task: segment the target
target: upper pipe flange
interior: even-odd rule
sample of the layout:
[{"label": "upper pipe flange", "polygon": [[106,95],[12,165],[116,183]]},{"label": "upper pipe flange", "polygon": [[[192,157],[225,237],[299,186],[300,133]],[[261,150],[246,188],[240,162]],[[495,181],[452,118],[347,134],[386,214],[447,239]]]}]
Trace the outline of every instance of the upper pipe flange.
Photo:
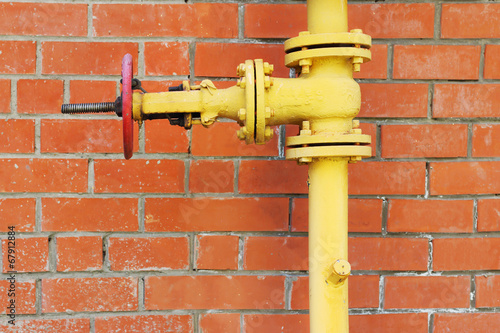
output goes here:
[{"label": "upper pipe flange", "polygon": [[339,57],[352,58],[354,72],[358,72],[360,64],[371,60],[371,36],[363,34],[361,29],[353,29],[351,32],[311,34],[307,31],[301,32],[298,36],[285,41],[285,66],[292,68],[302,67],[302,73],[308,73],[310,64],[312,66],[312,59],[324,57]]}]

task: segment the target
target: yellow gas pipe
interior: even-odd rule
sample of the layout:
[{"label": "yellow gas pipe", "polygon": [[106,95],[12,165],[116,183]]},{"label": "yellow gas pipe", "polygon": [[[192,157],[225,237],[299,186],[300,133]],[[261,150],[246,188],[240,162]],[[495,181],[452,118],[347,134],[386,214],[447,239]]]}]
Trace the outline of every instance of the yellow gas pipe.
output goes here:
[{"label": "yellow gas pipe", "polygon": [[259,59],[246,61],[238,66],[238,84],[230,88],[218,90],[210,80],[203,80],[199,86],[190,86],[188,81],[183,83],[184,91],[157,93],[133,92],[133,119],[141,123],[147,119],[169,118],[189,129],[194,124],[211,125],[219,118],[228,118],[237,121],[242,126],[236,135],[247,143],[263,144],[271,138],[273,133],[270,126],[289,124],[301,125],[300,135],[287,138],[286,158],[296,160],[302,164],[309,164],[309,266],[310,333],[347,333],[349,329],[348,320],[348,286],[347,279],[350,273],[350,265],[347,260],[347,210],[348,195],[347,186],[347,164],[371,156],[370,137],[360,133],[359,122],[353,119],[359,112],[361,101],[359,85],[353,80],[353,71],[359,71],[360,64],[370,60],[371,38],[358,30],[347,31],[347,0],[307,0],[308,30],[285,42],[285,64],[299,72],[299,77],[291,79],[272,78],[273,66]]}]

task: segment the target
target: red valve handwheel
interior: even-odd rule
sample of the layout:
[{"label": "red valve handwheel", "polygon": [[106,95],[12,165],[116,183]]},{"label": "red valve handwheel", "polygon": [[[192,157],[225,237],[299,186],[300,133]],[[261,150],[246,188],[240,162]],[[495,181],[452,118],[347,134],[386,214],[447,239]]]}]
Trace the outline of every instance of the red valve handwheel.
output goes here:
[{"label": "red valve handwheel", "polygon": [[132,87],[133,65],[132,55],[126,54],[122,60],[122,68],[121,72],[122,78],[122,91],[121,96],[122,110],[123,132],[123,141],[124,155],[125,159],[130,159],[133,154],[133,129],[132,106]]}]

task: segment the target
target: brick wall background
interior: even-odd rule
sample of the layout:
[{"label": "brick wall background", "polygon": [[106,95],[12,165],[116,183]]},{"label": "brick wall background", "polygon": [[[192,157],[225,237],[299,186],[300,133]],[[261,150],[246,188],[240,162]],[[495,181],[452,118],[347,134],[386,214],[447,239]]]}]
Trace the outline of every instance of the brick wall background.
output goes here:
[{"label": "brick wall background", "polygon": [[[114,116],[64,116],[59,113],[61,103],[113,101],[119,91],[120,58],[129,51],[134,57],[136,74],[149,92],[162,91],[186,78],[194,83],[209,77],[221,88],[233,85],[236,65],[247,58],[262,58],[276,65],[275,76],[287,77],[282,42],[306,29],[305,4],[301,1],[243,1],[199,3],[195,1],[74,1],[0,2],[0,223],[3,255],[0,288],[0,313],[7,313],[7,226],[14,225],[17,231],[17,330],[11,330],[2,314],[0,331],[5,332],[249,332],[307,332],[307,168],[283,160],[284,137],[298,131],[292,126],[275,130],[275,138],[265,146],[246,146],[237,140],[235,123],[219,123],[208,130],[198,126],[187,132],[164,121],[146,122],[137,137],[135,157],[129,161],[122,160],[121,121]],[[373,137],[373,157],[350,167],[350,259],[354,271],[350,281],[351,332],[417,333],[466,332],[500,332],[500,62],[500,4],[491,1],[435,1],[392,2],[352,1],[349,6],[350,28],[360,28],[374,37],[373,58],[357,76],[362,88],[361,128]]]}]

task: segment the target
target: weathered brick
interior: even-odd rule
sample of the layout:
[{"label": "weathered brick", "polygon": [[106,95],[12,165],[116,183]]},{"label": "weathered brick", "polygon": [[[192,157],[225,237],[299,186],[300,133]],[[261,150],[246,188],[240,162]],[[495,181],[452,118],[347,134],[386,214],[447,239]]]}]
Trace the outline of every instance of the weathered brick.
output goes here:
[{"label": "weathered brick", "polygon": [[11,81],[9,80],[4,79],[0,79],[0,113],[10,113],[11,87]]},{"label": "weathered brick", "polygon": [[188,136],[189,132],[184,129],[183,127],[171,125],[168,120],[156,120],[152,121],[144,122],[145,134],[145,151],[148,153],[187,153],[189,149],[189,140]]},{"label": "weathered brick", "polygon": [[138,230],[138,210],[137,205],[138,199],[134,198],[42,198],[42,231],[57,231],[61,232],[78,231],[121,231],[125,232]]},{"label": "weathered brick", "polygon": [[234,165],[232,161],[210,160],[197,160],[191,161],[190,168],[190,173],[189,188],[190,192],[199,193],[225,193],[234,191]]},{"label": "weathered brick", "polygon": [[189,67],[189,43],[185,42],[149,42],[145,44],[144,56],[145,58],[145,73],[150,76],[161,75],[189,75],[190,72]]},{"label": "weathered brick", "polygon": [[56,243],[57,245],[57,271],[88,271],[101,270],[102,268],[103,257],[102,238],[101,236],[81,236],[77,237],[57,237]]},{"label": "weathered brick", "polygon": [[59,80],[39,80],[23,79],[18,81],[17,88],[18,89],[17,96],[17,108],[19,113],[49,113],[51,114],[60,113],[61,104],[63,103],[63,81]]},{"label": "weathered brick", "polygon": [[359,117],[373,117],[382,118],[387,117],[402,118],[427,117],[428,92],[428,84],[409,84],[393,83],[389,84],[373,83],[360,83],[362,102]]},{"label": "weathered brick", "polygon": [[476,290],[476,307],[480,308],[483,307],[500,307],[500,275],[493,275],[489,276],[475,276]]},{"label": "weathered brick", "polygon": [[85,312],[108,311],[133,311],[138,309],[138,295],[137,278],[127,277],[108,277],[104,278],[64,278],[42,279],[42,313],[61,312]]},{"label": "weathered brick", "polygon": [[199,323],[202,333],[218,333],[223,332],[240,333],[240,315],[236,313],[225,314],[223,313],[209,313],[200,315]]},{"label": "weathered brick", "polygon": [[482,232],[495,231],[500,231],[500,200],[496,199],[479,199],[477,207],[477,227],[478,231]]},{"label": "weathered brick", "polygon": [[423,271],[427,271],[428,253],[428,244],[427,239],[401,238],[388,238],[358,237],[349,239],[349,259],[353,270],[380,270],[403,271],[408,270]]},{"label": "weathered brick", "polygon": [[[394,45],[394,79],[437,79],[460,80],[478,80],[479,74],[480,46],[472,45]],[[461,66],[457,66],[458,62]]]},{"label": "weathered brick", "polygon": [[183,36],[190,37],[215,38],[228,38],[237,37],[238,31],[238,4],[212,3],[174,4],[160,4],[97,4],[93,6],[93,35],[101,37],[119,36],[124,37],[138,36],[143,37]]},{"label": "weathered brick", "polygon": [[0,64],[0,73],[5,74],[34,74],[36,69],[36,41],[0,41],[0,54],[2,54],[2,61]]},{"label": "weathered brick", "polygon": [[137,315],[135,316],[115,316],[97,317],[95,320],[95,333],[102,333],[117,332],[130,333],[153,332],[165,332],[188,333],[192,332],[193,326],[192,317],[189,315]]},{"label": "weathered brick", "polygon": [[[24,272],[41,272],[48,271],[49,267],[49,250],[48,239],[47,237],[25,238],[17,238],[13,241],[9,241],[8,239],[2,239],[2,248],[3,274],[9,271]],[[14,253],[9,253],[9,248],[14,250]]]},{"label": "weathered brick", "polygon": [[190,309],[284,309],[285,304],[284,293],[285,284],[283,276],[232,276],[213,275],[209,276],[150,276],[145,278],[145,310]]},{"label": "weathered brick", "polygon": [[53,42],[47,41],[42,43],[42,53],[43,57],[42,66],[42,74],[70,74],[93,75],[119,75],[121,72],[121,65],[122,59],[125,54],[130,53],[133,57],[133,62],[134,74],[137,74],[137,60],[138,48],[137,44],[133,43],[103,42]]},{"label": "weathered brick", "polygon": [[150,270],[187,269],[189,262],[189,250],[188,239],[185,237],[172,237],[138,238],[110,237],[108,249],[110,266],[111,270],[118,271]]},{"label": "weathered brick", "polygon": [[36,333],[40,332],[63,333],[71,332],[76,333],[90,333],[90,318],[78,318],[76,319],[26,319],[16,320],[15,326],[5,323],[0,323],[0,331],[7,333]]},{"label": "weathered brick", "polygon": [[205,231],[283,231],[288,230],[288,198],[226,198],[222,200],[218,198],[147,198],[145,204],[145,230],[150,231],[169,231],[182,232]]},{"label": "weathered brick", "polygon": [[433,239],[433,270],[438,271],[480,270],[496,270],[500,269],[500,260],[498,259],[500,255],[500,238],[446,238],[442,239]]},{"label": "weathered brick", "polygon": [[389,276],[385,278],[385,298],[384,306],[386,309],[417,308],[468,308],[470,303],[470,277],[466,276]]},{"label": "weathered brick", "polygon": [[35,208],[36,203],[34,198],[4,198],[0,200],[0,232],[4,233],[9,231],[8,227],[14,227],[14,232],[33,232],[35,229]]},{"label": "weathered brick", "polygon": [[244,269],[251,270],[308,270],[308,239],[305,237],[245,237],[244,244]]},{"label": "weathered brick", "polygon": [[70,80],[70,103],[90,103],[112,101],[116,99],[116,81],[100,81],[94,80],[90,81],[84,80]]},{"label": "weathered brick", "polygon": [[0,143],[0,153],[30,153],[34,152],[35,128],[35,121],[28,119],[4,119],[0,121],[0,135],[2,139]]},{"label": "weathered brick", "polygon": [[118,160],[96,160],[94,165],[95,179],[95,191],[99,193],[117,193],[140,192],[165,193],[178,193],[184,191],[184,165],[183,161],[177,160],[164,160],[154,159],[148,160],[140,159],[135,159],[130,161]]},{"label": "weathered brick", "polygon": [[441,38],[500,38],[500,4],[489,4],[483,3],[479,4],[469,3],[463,3],[461,4],[456,3],[452,4],[443,4],[441,18]]},{"label": "weathered brick", "polygon": [[459,332],[464,333],[471,333],[494,332],[500,325],[500,316],[496,313],[462,313],[458,314],[448,313],[439,313],[435,314],[433,332],[436,333]]},{"label": "weathered brick", "polygon": [[349,317],[350,331],[352,333],[364,333],[368,332],[373,333],[428,333],[428,313],[402,313],[400,314],[352,315]]},{"label": "weathered brick", "polygon": [[211,235],[198,235],[196,238],[196,268],[199,269],[224,270],[238,270],[239,248],[239,236]]},{"label": "weathered brick", "polygon": [[473,232],[473,200],[421,200],[391,199],[389,203],[387,226],[388,232],[422,232],[426,233],[431,232]]},{"label": "weathered brick", "polygon": [[456,117],[465,118],[488,117],[500,117],[500,84],[436,84],[435,88],[432,113],[434,117]]},{"label": "weathered brick", "polygon": [[484,76],[485,79],[500,79],[500,60],[498,56],[500,49],[500,45],[486,45],[485,50]]},{"label": "weathered brick", "polygon": [[472,149],[472,155],[475,157],[496,157],[500,156],[500,125],[496,124],[477,124],[473,126]]},{"label": "weathered brick", "polygon": [[500,193],[500,162],[496,161],[482,161],[480,162],[456,162],[430,163],[431,170],[430,175],[430,191],[431,195],[464,194]]},{"label": "weathered brick", "polygon": [[[7,307],[12,306],[10,300],[13,299],[15,300],[14,306],[15,314],[36,314],[36,309],[35,305],[36,299],[36,285],[34,280],[24,281],[16,281],[13,283],[8,280],[2,280],[0,283],[0,303],[1,307],[0,314],[10,314],[12,310]],[[13,297],[9,297],[10,294]]]},{"label": "weathered brick", "polygon": [[250,315],[244,315],[244,322],[245,332],[249,333],[266,332],[279,332],[283,333],[304,332],[308,331],[309,327],[309,316],[305,314],[252,314]]},{"label": "weathered brick", "polygon": [[468,126],[465,124],[406,125],[381,125],[382,158],[389,158],[428,157],[463,157],[467,156],[467,148]]}]

